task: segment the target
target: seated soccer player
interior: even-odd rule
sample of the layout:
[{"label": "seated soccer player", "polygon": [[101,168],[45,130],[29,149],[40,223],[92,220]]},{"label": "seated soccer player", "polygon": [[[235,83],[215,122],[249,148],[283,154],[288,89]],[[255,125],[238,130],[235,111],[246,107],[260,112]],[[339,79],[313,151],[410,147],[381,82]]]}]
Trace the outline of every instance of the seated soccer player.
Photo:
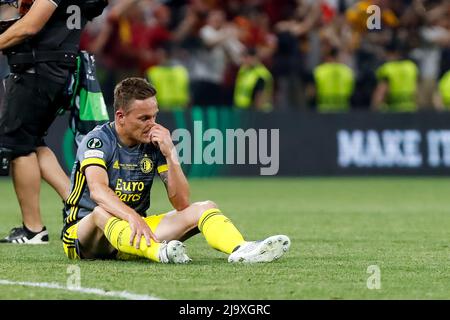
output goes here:
[{"label": "seated soccer player", "polygon": [[[169,131],[155,121],[158,110],[155,89],[142,78],[130,78],[124,80],[115,87],[114,98],[115,121],[96,128],[87,135],[79,146],[71,177],[71,193],[66,203],[64,213],[64,225],[62,236],[66,255],[71,259],[82,259],[111,258],[137,256],[163,263],[185,263],[190,261],[182,241],[197,233],[201,232],[210,246],[229,255],[228,262],[269,262],[279,258],[287,251],[290,245],[289,237],[282,235],[273,236],[261,241],[246,242],[242,235],[228,218],[224,216],[216,204],[210,201],[189,203],[189,186],[180,166]],[[165,185],[169,199],[175,210],[163,214],[146,217],[146,212],[150,205],[150,192],[156,173],[160,176]]]}]

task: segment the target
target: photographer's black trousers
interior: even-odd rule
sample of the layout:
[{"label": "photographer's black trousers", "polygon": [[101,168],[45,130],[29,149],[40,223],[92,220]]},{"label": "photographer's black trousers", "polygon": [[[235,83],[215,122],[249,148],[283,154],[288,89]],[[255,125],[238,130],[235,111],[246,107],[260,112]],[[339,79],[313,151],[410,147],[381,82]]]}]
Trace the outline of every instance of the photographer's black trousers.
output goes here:
[{"label": "photographer's black trousers", "polygon": [[63,106],[65,97],[66,84],[61,84],[45,79],[34,73],[25,73],[17,74],[11,73],[5,81],[4,94],[0,108],[0,147],[11,149],[13,159],[20,156],[25,156],[35,151],[37,147],[45,145],[44,138],[48,129],[57,115],[59,109]]}]

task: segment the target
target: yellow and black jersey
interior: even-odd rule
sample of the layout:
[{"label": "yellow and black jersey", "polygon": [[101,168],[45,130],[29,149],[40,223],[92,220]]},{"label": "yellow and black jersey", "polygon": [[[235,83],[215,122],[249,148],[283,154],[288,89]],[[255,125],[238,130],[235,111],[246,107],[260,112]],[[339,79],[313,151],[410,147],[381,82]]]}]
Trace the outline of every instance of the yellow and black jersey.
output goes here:
[{"label": "yellow and black jersey", "polygon": [[85,175],[85,169],[89,166],[95,165],[104,168],[107,172],[109,180],[109,186],[122,201],[141,215],[145,216],[147,210],[150,206],[150,192],[155,175],[168,170],[165,158],[157,147],[152,144],[141,144],[131,148],[121,145],[116,132],[114,121],[97,127],[85,136],[79,146],[71,175],[71,192],[65,206],[64,213],[64,230],[76,223],[91,212],[97,205],[91,198]]}]

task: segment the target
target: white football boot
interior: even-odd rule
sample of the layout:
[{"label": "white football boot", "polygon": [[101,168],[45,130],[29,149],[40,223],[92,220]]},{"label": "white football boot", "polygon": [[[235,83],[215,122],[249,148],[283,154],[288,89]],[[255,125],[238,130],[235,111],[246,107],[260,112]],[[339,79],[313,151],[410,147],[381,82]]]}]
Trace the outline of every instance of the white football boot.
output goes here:
[{"label": "white football boot", "polygon": [[162,241],[161,246],[159,252],[159,258],[161,263],[166,263],[183,264],[188,263],[192,261],[186,254],[185,245],[181,242],[177,240],[172,240],[168,242]]},{"label": "white football boot", "polygon": [[239,262],[244,263],[249,263],[270,262],[279,259],[283,254],[287,252],[290,246],[291,241],[287,236],[283,235],[275,235],[277,236],[272,236],[260,241],[256,241],[246,242],[243,244],[235,251],[228,257],[228,262],[233,263]]},{"label": "white football boot", "polygon": [[30,245],[39,244],[49,244],[49,236],[47,230],[45,226],[40,232],[33,232],[29,230],[24,226],[18,227],[11,230],[9,235],[2,239],[0,239],[0,243],[24,244],[32,244]]}]

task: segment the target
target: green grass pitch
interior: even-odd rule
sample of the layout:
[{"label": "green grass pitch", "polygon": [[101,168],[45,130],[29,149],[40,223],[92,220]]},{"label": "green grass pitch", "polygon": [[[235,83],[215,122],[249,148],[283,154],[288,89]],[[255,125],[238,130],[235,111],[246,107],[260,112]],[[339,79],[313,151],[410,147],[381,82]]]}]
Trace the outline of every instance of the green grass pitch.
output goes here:
[{"label": "green grass pitch", "polygon": [[[270,264],[248,265],[227,264],[225,255],[208,247],[202,236],[198,235],[186,242],[188,251],[194,263],[188,265],[161,265],[144,260],[127,262],[115,261],[70,261],[65,257],[59,237],[62,222],[61,203],[54,191],[43,183],[41,195],[42,213],[50,234],[51,243],[47,246],[0,245],[0,280],[66,284],[69,276],[67,269],[69,265],[79,265],[82,287],[149,295],[164,299],[429,299],[450,299],[449,245],[450,237],[450,180],[442,178],[307,178],[300,179],[254,178],[250,179],[201,179],[191,181],[192,201],[211,199],[216,202],[248,239],[260,239],[273,234],[287,234],[292,240],[291,250],[280,260]],[[104,297],[78,292],[0,284],[0,299],[99,299]],[[20,214],[11,181],[3,178],[0,182],[0,235],[4,236],[11,228],[20,224]],[[169,206],[162,183],[154,185],[151,213],[166,212]],[[381,289],[368,289],[367,284],[369,277],[368,266],[379,266]]]}]

